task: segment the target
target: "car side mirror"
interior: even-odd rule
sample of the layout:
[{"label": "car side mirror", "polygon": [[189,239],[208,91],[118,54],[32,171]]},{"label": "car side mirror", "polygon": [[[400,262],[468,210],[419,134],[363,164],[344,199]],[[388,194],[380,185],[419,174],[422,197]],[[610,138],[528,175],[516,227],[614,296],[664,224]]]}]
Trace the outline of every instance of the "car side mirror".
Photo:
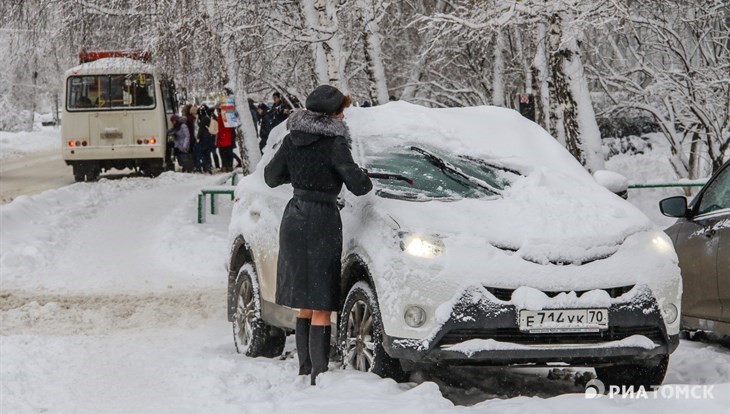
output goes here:
[{"label": "car side mirror", "polygon": [[661,200],[659,204],[661,213],[666,216],[670,217],[679,218],[687,217],[689,214],[686,197],[682,196],[674,196]]},{"label": "car side mirror", "polygon": [[628,187],[629,183],[627,178],[621,174],[607,170],[598,170],[593,173],[594,180],[600,185],[617,195],[625,199],[628,197]]}]

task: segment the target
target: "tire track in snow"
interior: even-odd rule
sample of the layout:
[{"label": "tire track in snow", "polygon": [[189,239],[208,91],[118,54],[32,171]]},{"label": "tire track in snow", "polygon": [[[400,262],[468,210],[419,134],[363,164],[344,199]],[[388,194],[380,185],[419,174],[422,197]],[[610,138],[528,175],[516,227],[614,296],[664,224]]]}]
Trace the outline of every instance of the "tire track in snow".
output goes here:
[{"label": "tire track in snow", "polygon": [[197,289],[154,294],[74,295],[33,295],[26,292],[0,292],[0,336],[25,334],[42,335],[94,335],[126,330],[171,327],[193,328],[210,319],[225,320],[225,297],[226,293],[224,289]]}]

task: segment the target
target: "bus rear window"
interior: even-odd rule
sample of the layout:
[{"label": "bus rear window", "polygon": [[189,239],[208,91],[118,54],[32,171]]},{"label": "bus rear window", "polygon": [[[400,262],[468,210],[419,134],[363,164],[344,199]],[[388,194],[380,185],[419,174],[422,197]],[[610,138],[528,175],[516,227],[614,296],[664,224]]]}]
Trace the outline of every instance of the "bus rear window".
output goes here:
[{"label": "bus rear window", "polygon": [[124,74],[122,75],[102,75],[74,76],[68,78],[67,93],[67,107],[69,111],[96,110],[145,109],[155,107],[155,98],[153,77],[149,74]]}]

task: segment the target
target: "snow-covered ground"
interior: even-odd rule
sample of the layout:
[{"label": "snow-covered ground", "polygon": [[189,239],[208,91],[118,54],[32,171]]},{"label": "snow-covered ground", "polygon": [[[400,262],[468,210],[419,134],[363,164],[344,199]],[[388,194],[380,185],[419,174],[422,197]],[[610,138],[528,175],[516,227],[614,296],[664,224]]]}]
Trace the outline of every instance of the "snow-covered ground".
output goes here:
[{"label": "snow-covered ground", "polygon": [[21,156],[28,154],[61,148],[60,132],[60,128],[48,126],[42,126],[37,122],[33,131],[27,132],[10,132],[0,131],[0,161]]},{"label": "snow-covered ground", "polygon": [[[232,202],[219,195],[220,215],[208,216],[207,224],[196,224],[196,195],[200,187],[215,184],[223,177],[167,173],[156,179],[137,178],[103,179],[97,183],[79,183],[31,196],[20,196],[0,209],[0,413],[263,413],[347,413],[554,412],[682,412],[727,413],[730,406],[730,351],[718,345],[684,341],[672,356],[665,384],[707,385],[714,399],[665,398],[654,393],[639,399],[610,398],[586,399],[581,386],[573,384],[575,375],[591,369],[451,369],[437,375],[419,374],[403,385],[369,374],[333,369],[323,376],[320,386],[310,387],[306,378],[296,376],[296,361],[291,354],[294,339],[290,337],[282,359],[251,359],[234,353],[230,326],[225,317],[226,259],[229,253],[225,235]],[[610,159],[607,167],[620,171],[633,182],[643,178],[662,178],[661,157],[643,158]]]}]

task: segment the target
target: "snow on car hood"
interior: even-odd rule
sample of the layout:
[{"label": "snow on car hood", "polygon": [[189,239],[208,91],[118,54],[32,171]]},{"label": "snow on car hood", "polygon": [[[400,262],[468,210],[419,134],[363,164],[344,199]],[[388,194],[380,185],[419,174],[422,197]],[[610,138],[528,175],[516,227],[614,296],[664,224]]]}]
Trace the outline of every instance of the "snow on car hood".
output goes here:
[{"label": "snow on car hood", "polygon": [[650,229],[653,225],[641,212],[629,203],[597,185],[589,185],[554,172],[535,171],[530,175],[519,180],[505,191],[502,198],[488,199],[464,199],[453,202],[432,201],[424,203],[387,199],[379,200],[383,213],[390,215],[405,231],[426,234],[438,234],[448,239],[453,235],[468,235],[480,237],[493,246],[536,263],[580,264],[607,257],[615,253],[626,238],[634,233]]},{"label": "snow on car hood", "polygon": [[482,237],[493,246],[537,263],[584,263],[611,256],[629,235],[652,228],[650,220],[634,206],[597,184],[593,178],[560,144],[538,125],[525,119],[515,111],[496,107],[429,109],[401,102],[348,112],[347,119],[353,138],[353,147],[359,162],[364,163],[369,155],[415,142],[439,149],[443,153],[468,156],[496,162],[517,170],[524,176],[518,178],[496,199],[464,199],[453,202],[434,201],[423,203],[384,199],[379,204],[407,231],[446,235],[465,234]]}]

